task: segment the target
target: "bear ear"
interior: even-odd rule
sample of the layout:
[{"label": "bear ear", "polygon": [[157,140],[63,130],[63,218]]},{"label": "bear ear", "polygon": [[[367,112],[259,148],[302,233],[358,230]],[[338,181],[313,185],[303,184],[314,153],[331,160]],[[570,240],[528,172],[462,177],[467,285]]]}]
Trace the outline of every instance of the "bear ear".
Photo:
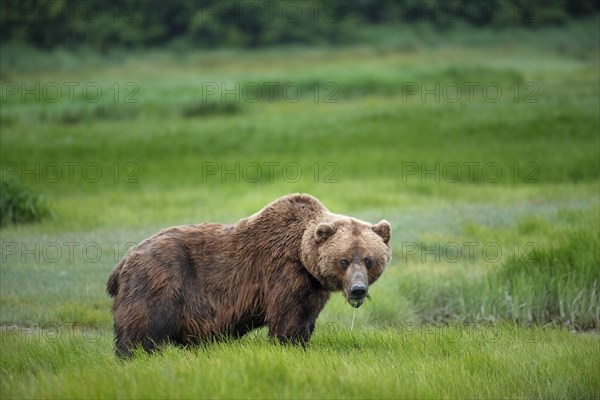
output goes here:
[{"label": "bear ear", "polygon": [[334,226],[328,223],[322,223],[318,224],[315,230],[316,242],[320,244],[326,240],[334,234],[336,230]]},{"label": "bear ear", "polygon": [[388,244],[391,237],[391,227],[389,223],[385,220],[381,220],[380,222],[375,225],[372,226],[373,231],[380,236],[383,240],[385,244]]}]

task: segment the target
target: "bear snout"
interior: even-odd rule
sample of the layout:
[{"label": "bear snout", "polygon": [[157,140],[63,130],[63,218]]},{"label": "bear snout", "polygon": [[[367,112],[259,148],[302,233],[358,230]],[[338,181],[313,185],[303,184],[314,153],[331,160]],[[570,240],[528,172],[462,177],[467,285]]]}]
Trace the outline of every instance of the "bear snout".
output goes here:
[{"label": "bear snout", "polygon": [[345,293],[348,301],[351,306],[355,308],[359,307],[363,304],[368,292],[368,276],[366,272],[359,266],[354,266],[351,270],[349,279],[345,289]]}]

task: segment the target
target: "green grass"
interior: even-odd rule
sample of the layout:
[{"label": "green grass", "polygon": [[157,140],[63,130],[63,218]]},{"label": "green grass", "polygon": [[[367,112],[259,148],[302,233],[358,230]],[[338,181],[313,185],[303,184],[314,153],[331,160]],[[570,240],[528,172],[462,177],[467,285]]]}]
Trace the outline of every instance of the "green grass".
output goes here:
[{"label": "green grass", "polygon": [[534,249],[528,259],[510,261],[496,274],[492,274],[487,277],[487,289],[490,293],[486,301],[490,314],[519,321],[536,322],[545,322],[557,320],[581,328],[600,328],[600,272],[598,261],[600,257],[600,227],[597,220],[595,224],[588,225],[585,230],[579,230],[562,237],[559,243],[546,250]]},{"label": "green grass", "polygon": [[322,398],[326,397],[353,398],[429,398],[512,397],[593,398],[599,395],[600,380],[592,365],[600,354],[598,335],[579,335],[558,329],[528,329],[512,325],[493,327],[476,326],[422,327],[407,325],[403,329],[350,332],[342,327],[335,333],[319,330],[308,348],[274,346],[261,331],[240,341],[212,344],[192,349],[170,347],[152,357],[139,353],[134,361],[119,362],[110,351],[110,334],[87,333],[74,329],[58,331],[2,332],[2,341],[5,346],[1,372],[4,398],[95,398],[100,397],[123,398]]},{"label": "green grass", "polygon": [[[166,52],[113,56],[74,57],[58,51],[37,64],[35,56],[24,52],[21,60],[2,58],[2,90],[11,84],[99,83],[104,95],[94,104],[77,91],[71,102],[65,94],[56,102],[8,94],[0,110],[0,151],[2,179],[15,179],[51,201],[54,216],[32,224],[9,224],[0,231],[1,398],[44,397],[222,397],[438,398],[487,397],[598,398],[600,385],[591,361],[598,358],[599,298],[600,141],[598,55],[597,18],[575,26],[537,31],[483,32],[487,45],[468,33],[401,35],[374,46],[268,49],[246,52],[224,50],[176,55]],[[152,357],[142,355],[124,364],[113,359],[110,300],[103,290],[109,272],[129,247],[167,226],[208,221],[232,223],[253,213],[280,195],[305,191],[319,197],[331,210],[375,222],[385,217],[393,225],[393,260],[382,278],[370,290],[371,299],[355,313],[337,293],[320,316],[315,337],[307,350],[270,345],[263,329],[240,341],[189,349],[170,348]],[[272,100],[201,99],[205,82],[265,86],[268,82],[297,83],[304,95],[296,102],[287,101],[279,87]],[[477,90],[472,101],[466,93],[456,102],[411,90],[455,84],[463,88],[469,82],[498,84],[504,94],[494,103]],[[81,332],[101,332],[92,341]],[[483,253],[485,247],[501,253]],[[476,246],[471,258],[468,246]]]},{"label": "green grass", "polygon": [[[398,291],[404,293],[415,314],[422,320],[431,322],[453,320],[472,322],[495,321],[501,319],[528,324],[560,323],[575,329],[598,329],[600,325],[600,294],[598,290],[600,279],[599,260],[600,228],[598,222],[598,210],[594,209],[589,212],[578,214],[578,224],[571,221],[568,229],[558,224],[549,226],[538,217],[533,222],[531,217],[517,222],[517,226],[531,234],[534,229],[548,236],[546,240],[524,240],[514,243],[513,228],[490,235],[497,240],[482,240],[486,235],[480,232],[457,243],[473,243],[470,247],[462,245],[463,254],[456,253],[456,245],[449,245],[435,253],[435,244],[427,243],[416,251],[409,246],[410,254],[406,259],[418,264],[425,257],[426,262],[437,264],[437,269],[446,279],[434,279],[423,275],[422,264],[420,269],[408,270],[397,283]],[[483,275],[472,269],[474,264],[487,264],[490,271]],[[384,321],[402,320],[402,318],[383,318]],[[482,251],[488,244],[488,252]],[[467,253],[469,248],[473,249],[472,253]],[[473,262],[468,262],[472,254]]]}]

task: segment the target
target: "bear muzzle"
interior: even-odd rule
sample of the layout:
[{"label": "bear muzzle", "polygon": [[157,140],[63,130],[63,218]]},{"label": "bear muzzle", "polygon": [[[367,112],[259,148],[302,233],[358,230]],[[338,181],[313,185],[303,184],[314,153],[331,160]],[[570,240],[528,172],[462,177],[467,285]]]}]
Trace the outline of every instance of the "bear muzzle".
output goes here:
[{"label": "bear muzzle", "polygon": [[366,286],[359,284],[355,284],[351,287],[350,294],[348,297],[348,301],[351,306],[355,308],[359,307],[363,304],[365,299],[367,295],[368,289]]},{"label": "bear muzzle", "polygon": [[350,275],[350,278],[345,290],[346,297],[349,303],[352,307],[357,308],[361,306],[367,296],[368,292],[368,277],[365,270],[364,272],[358,265],[356,268],[351,268],[353,269]]}]

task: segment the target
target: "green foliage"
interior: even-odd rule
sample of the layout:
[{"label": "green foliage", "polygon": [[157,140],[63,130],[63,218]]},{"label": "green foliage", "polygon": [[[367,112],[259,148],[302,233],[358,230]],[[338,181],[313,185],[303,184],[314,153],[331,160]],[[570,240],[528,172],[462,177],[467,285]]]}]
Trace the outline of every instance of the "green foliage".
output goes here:
[{"label": "green foliage", "polygon": [[25,1],[3,1],[1,42],[11,41],[30,44],[47,49],[65,45],[89,47],[104,52],[116,46],[129,48],[158,46],[171,42],[186,41],[189,46],[205,48],[220,47],[236,47],[253,48],[267,45],[297,43],[337,43],[357,40],[357,30],[364,25],[386,25],[391,26],[425,24],[444,30],[469,24],[480,27],[487,26],[502,28],[518,26],[533,27],[566,23],[570,19],[597,13],[600,8],[599,3],[593,0],[536,2],[513,0],[391,1],[384,0],[357,2],[342,0],[311,1],[283,0],[275,2],[268,0],[189,1],[149,2],[144,1],[124,2],[89,0],[74,2]]},{"label": "green foliage", "polygon": [[37,222],[48,216],[52,215],[51,211],[44,196],[40,193],[34,191],[23,183],[13,178],[0,181],[0,228],[12,223],[17,224]]}]

